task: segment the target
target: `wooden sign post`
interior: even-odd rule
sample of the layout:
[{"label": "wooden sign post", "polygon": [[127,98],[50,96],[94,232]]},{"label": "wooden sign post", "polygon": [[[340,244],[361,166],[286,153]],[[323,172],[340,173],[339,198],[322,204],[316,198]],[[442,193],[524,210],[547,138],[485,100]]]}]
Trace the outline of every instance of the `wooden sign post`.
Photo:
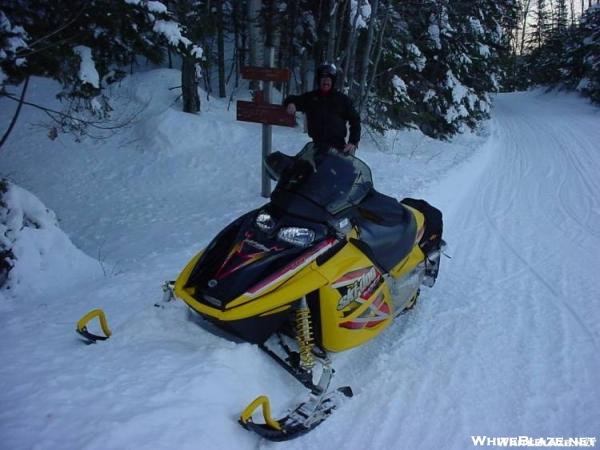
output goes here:
[{"label": "wooden sign post", "polygon": [[[236,119],[242,121],[262,123],[262,197],[269,198],[271,191],[271,184],[264,165],[265,159],[272,151],[272,125],[287,126],[291,127],[295,126],[295,116],[288,114],[284,106],[271,104],[271,90],[273,81],[287,82],[290,78],[290,71],[286,69],[267,67],[242,67],[241,74],[244,79],[263,81],[263,90],[254,92],[254,102],[237,101]],[[270,48],[268,54],[268,65],[272,67],[274,60],[274,49]]]}]

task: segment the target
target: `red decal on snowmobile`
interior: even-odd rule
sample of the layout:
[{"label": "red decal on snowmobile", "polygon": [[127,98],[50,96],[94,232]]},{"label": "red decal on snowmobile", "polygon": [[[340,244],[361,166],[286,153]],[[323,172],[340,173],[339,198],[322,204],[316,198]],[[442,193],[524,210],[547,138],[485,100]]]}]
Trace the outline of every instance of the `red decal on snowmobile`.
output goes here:
[{"label": "red decal on snowmobile", "polygon": [[345,274],[333,283],[331,287],[337,288],[349,285],[354,283],[360,279],[364,275],[371,270],[372,266],[371,267],[367,267],[351,271]]},{"label": "red decal on snowmobile", "polygon": [[339,289],[345,286],[349,286],[346,291],[339,300],[337,308],[340,311],[359,298],[368,299],[379,285],[379,281],[381,280],[381,273],[373,266],[362,269],[356,270],[345,275],[332,286]]},{"label": "red decal on snowmobile", "polygon": [[256,295],[269,287],[303,268],[334,245],[338,240],[334,238],[328,238],[284,267],[284,268],[268,277],[248,290],[245,294],[252,295]]},{"label": "red decal on snowmobile", "polygon": [[373,280],[370,285],[367,286],[366,290],[365,290],[361,293],[360,298],[366,300],[371,297],[376,290],[380,285],[382,280],[381,275],[377,270],[377,274]]},{"label": "red decal on snowmobile", "polygon": [[[232,273],[262,258],[268,253],[272,251],[278,251],[282,249],[281,247],[276,247],[268,248],[257,242],[249,239],[245,239],[234,246],[220,268],[215,275],[215,279],[220,280],[226,277]],[[254,250],[248,250],[244,251],[246,246]]]},{"label": "red decal on snowmobile", "polygon": [[[381,292],[379,295],[368,308],[360,317],[351,320],[340,324],[340,327],[351,329],[371,328],[380,324],[389,318],[391,311],[388,304],[385,301],[384,296]],[[363,299],[358,299],[357,302],[364,303],[367,301]]]}]

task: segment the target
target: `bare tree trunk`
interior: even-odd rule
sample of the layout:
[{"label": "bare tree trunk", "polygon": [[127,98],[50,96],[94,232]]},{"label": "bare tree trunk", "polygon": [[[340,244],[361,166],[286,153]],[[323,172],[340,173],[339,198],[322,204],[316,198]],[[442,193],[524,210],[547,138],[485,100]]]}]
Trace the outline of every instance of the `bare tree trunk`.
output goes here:
[{"label": "bare tree trunk", "polygon": [[14,127],[20,114],[21,109],[24,102],[25,95],[28,87],[29,81],[29,75],[25,79],[22,89],[21,95],[20,96],[18,105],[9,125],[7,129],[2,137],[0,141],[0,148],[3,146]]},{"label": "bare tree trunk", "polygon": [[[248,0],[248,12],[247,16],[248,20],[249,54],[249,66],[257,66],[260,64],[259,59],[260,32],[259,17],[262,4],[262,0]],[[250,81],[250,89],[254,90],[258,89],[259,83],[256,81]]]},{"label": "bare tree trunk", "polygon": [[522,29],[521,33],[520,54],[523,54],[525,42],[526,34],[527,22],[530,6],[531,0],[526,0],[524,7],[523,14]]},{"label": "bare tree trunk", "polygon": [[224,44],[224,31],[223,8],[223,1],[216,1],[217,7],[216,13],[217,23],[217,35],[218,57],[218,66],[219,88],[219,97],[222,98],[226,97],[225,63]]},{"label": "bare tree trunk", "polygon": [[[349,65],[347,77],[348,93],[351,95],[355,94],[356,88],[354,80],[355,71],[356,67],[357,51],[357,47],[359,39],[359,32],[357,27],[354,31],[354,36],[352,42],[351,49],[349,55]],[[358,3],[362,6],[362,0]]]},{"label": "bare tree trunk", "polygon": [[[297,2],[293,1],[288,6],[289,11],[287,25],[282,31],[283,33],[285,53],[282,64],[292,72],[292,76],[295,80],[296,66],[297,65],[294,45],[294,31],[296,27],[297,13]],[[290,94],[291,90],[291,80],[284,85],[284,89],[282,93],[284,98]],[[296,89],[298,89],[298,83],[296,79]]]},{"label": "bare tree trunk", "polygon": [[239,74],[240,66],[243,65],[245,58],[245,42],[241,21],[240,4],[234,1],[232,7],[234,39],[236,51],[234,54],[236,58],[234,62],[235,68],[235,88],[239,87]]},{"label": "bare tree trunk", "polygon": [[334,54],[336,38],[337,13],[339,8],[338,7],[338,2],[334,0],[329,4],[328,12],[329,16],[329,37],[327,41],[326,61],[330,63],[334,63]]},{"label": "bare tree trunk", "polygon": [[342,41],[343,43],[344,26],[350,23],[349,14],[349,10],[348,6],[349,0],[343,1],[343,5],[339,15],[339,27],[337,27],[338,31],[335,40],[334,54],[336,65],[341,63],[341,54],[340,56]]},{"label": "bare tree trunk", "polygon": [[[169,69],[173,69],[172,58],[171,46],[167,45],[168,66]],[[167,0],[165,2],[166,9],[170,11],[170,2],[171,1]]]},{"label": "bare tree trunk", "polygon": [[[316,21],[316,32],[317,38],[313,50],[314,73],[316,73],[318,67],[323,61],[323,40],[326,39],[325,26],[327,22],[324,16],[323,11],[323,0],[319,0]],[[313,88],[316,89],[317,87],[317,81],[315,78]]]},{"label": "bare tree trunk", "polygon": [[[303,47],[301,55],[301,65],[300,69],[301,75],[301,92],[304,93],[309,91],[308,68],[309,61],[308,60],[308,51]],[[307,133],[307,123],[306,116],[307,115],[303,114],[303,129],[304,133]]]},{"label": "bare tree trunk", "polygon": [[308,52],[304,47],[302,50],[301,59],[300,72],[301,84],[300,91],[303,93],[309,91],[308,72]]},{"label": "bare tree trunk", "polygon": [[362,109],[363,105],[366,104],[368,96],[377,75],[378,66],[380,61],[383,47],[383,41],[385,34],[385,30],[387,26],[391,6],[387,6],[386,10],[381,27],[378,38],[377,50],[377,54],[374,63],[372,73],[367,86],[364,92],[364,96],[360,102],[360,108]]},{"label": "bare tree trunk", "polygon": [[362,102],[365,86],[367,81],[368,71],[371,55],[371,49],[375,34],[375,26],[378,9],[379,0],[371,0],[371,14],[369,24],[366,44],[361,65],[360,82],[358,88],[358,98],[360,102],[359,105],[359,110],[362,106]]},{"label": "bare tree trunk", "polygon": [[358,3],[356,13],[355,13],[351,29],[349,31],[346,45],[344,69],[342,74],[342,78],[340,84],[340,88],[343,88],[344,83],[348,80],[349,91],[352,91],[352,77],[350,71],[354,72],[352,66],[354,64],[355,58],[354,52],[355,52],[357,37],[357,25],[358,19],[362,5],[362,0],[359,0]]},{"label": "bare tree trunk", "polygon": [[187,56],[182,58],[182,87],[183,109],[184,112],[195,113],[200,111],[200,98],[198,92],[198,81],[196,71],[196,60],[193,58]]}]

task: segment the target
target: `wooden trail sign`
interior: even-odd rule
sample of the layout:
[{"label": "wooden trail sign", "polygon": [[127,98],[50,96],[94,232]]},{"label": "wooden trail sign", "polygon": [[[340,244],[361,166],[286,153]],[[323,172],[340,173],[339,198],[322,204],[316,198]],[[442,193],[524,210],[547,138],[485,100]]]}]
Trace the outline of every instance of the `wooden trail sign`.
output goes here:
[{"label": "wooden trail sign", "polygon": [[237,101],[237,120],[242,121],[259,123],[283,126],[294,127],[295,125],[295,116],[287,113],[285,106],[244,101]]},{"label": "wooden trail sign", "polygon": [[285,82],[289,81],[290,77],[290,70],[286,68],[257,67],[250,66],[242,67],[240,71],[243,78],[250,80],[270,81],[277,82]]},{"label": "wooden trail sign", "polygon": [[264,165],[265,158],[271,153],[272,141],[272,125],[287,126],[291,127],[295,126],[295,116],[287,113],[286,108],[280,105],[270,105],[272,82],[287,82],[291,78],[289,69],[272,67],[274,60],[274,47],[265,48],[266,58],[269,67],[241,67],[241,74],[244,79],[263,81],[264,90],[254,92],[254,102],[242,101],[236,101],[236,119],[240,121],[262,123],[262,129],[262,196],[268,198],[271,191],[271,183]]}]

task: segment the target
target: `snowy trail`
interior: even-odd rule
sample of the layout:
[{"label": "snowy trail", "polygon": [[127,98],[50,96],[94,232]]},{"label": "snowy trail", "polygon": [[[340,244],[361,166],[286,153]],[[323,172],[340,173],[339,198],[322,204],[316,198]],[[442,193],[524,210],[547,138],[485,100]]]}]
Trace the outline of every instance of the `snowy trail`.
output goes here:
[{"label": "snowy trail", "polygon": [[[441,278],[433,291],[423,292],[421,304],[407,321],[355,354],[368,368],[348,383],[360,386],[357,397],[329,423],[292,448],[323,445],[351,448],[472,448],[471,436],[598,436],[600,420],[599,355],[600,329],[597,310],[600,293],[596,274],[600,264],[600,183],[597,177],[600,168],[598,115],[585,105],[567,96],[499,95],[494,112],[493,135],[484,152],[459,175],[480,174],[469,178],[468,192],[455,192],[462,201],[447,210],[445,231],[452,259],[443,261]],[[444,210],[444,197],[458,186],[455,175],[434,190],[432,201]],[[361,363],[348,359],[342,371]]]},{"label": "snowy trail", "polygon": [[[481,377],[489,378],[496,392],[485,392],[483,403],[498,412],[490,417],[470,417],[468,421],[473,434],[503,434],[576,435],[598,433],[600,397],[596,383],[600,367],[597,357],[600,340],[600,328],[597,320],[596,303],[600,295],[595,276],[600,263],[600,242],[597,235],[599,219],[600,185],[593,182],[598,172],[598,144],[600,137],[596,117],[583,114],[565,99],[531,95],[524,99],[517,95],[499,96],[495,113],[496,147],[487,169],[464,208],[464,215],[451,225],[461,235],[447,236],[457,249],[471,247],[472,255],[457,254],[451,265],[449,276],[472,272],[477,286],[486,286],[478,295],[465,294],[474,315],[471,321],[475,330],[471,353],[479,355],[486,362],[480,370],[470,371],[465,382],[487,390],[489,384],[481,382]],[[462,335],[459,342],[467,342]]]},{"label": "snowy trail", "polygon": [[[197,449],[313,448],[378,449],[473,449],[471,436],[600,436],[600,307],[600,283],[597,273],[600,263],[600,116],[594,108],[572,95],[544,95],[537,93],[498,95],[490,126],[491,136],[481,149],[483,137],[463,136],[448,144],[430,140],[415,132],[401,132],[393,140],[399,144],[386,154],[365,141],[359,154],[372,168],[376,187],[387,195],[422,197],[445,212],[445,236],[452,259],[444,259],[436,287],[423,290],[418,306],[365,346],[332,356],[337,370],[336,385],[352,385],[356,395],[319,428],[294,442],[272,444],[245,431],[236,423],[240,410],[257,395],[269,394],[276,417],[305,396],[306,392],[253,345],[232,343],[198,328],[181,302],[156,308],[162,281],[175,276],[186,261],[234,217],[265,202],[258,194],[258,155],[249,143],[257,142],[259,129],[253,125],[236,123],[226,104],[213,101],[200,119],[186,115],[169,106],[174,98],[154,98],[157,108],[130,132],[141,139],[139,147],[118,146],[114,139],[91,149],[61,142],[41,141],[23,125],[13,143],[0,157],[4,171],[54,209],[74,241],[93,257],[102,257],[107,276],[71,286],[56,282],[56,290],[0,302],[0,321],[4,342],[0,349],[0,389],[0,443],[9,449]],[[106,311],[114,335],[108,342],[84,347],[74,334],[74,323],[83,313],[99,306]],[[289,154],[300,148],[307,138],[297,129],[277,131],[273,145]],[[173,85],[179,73],[162,71],[139,76],[152,86]]]}]

